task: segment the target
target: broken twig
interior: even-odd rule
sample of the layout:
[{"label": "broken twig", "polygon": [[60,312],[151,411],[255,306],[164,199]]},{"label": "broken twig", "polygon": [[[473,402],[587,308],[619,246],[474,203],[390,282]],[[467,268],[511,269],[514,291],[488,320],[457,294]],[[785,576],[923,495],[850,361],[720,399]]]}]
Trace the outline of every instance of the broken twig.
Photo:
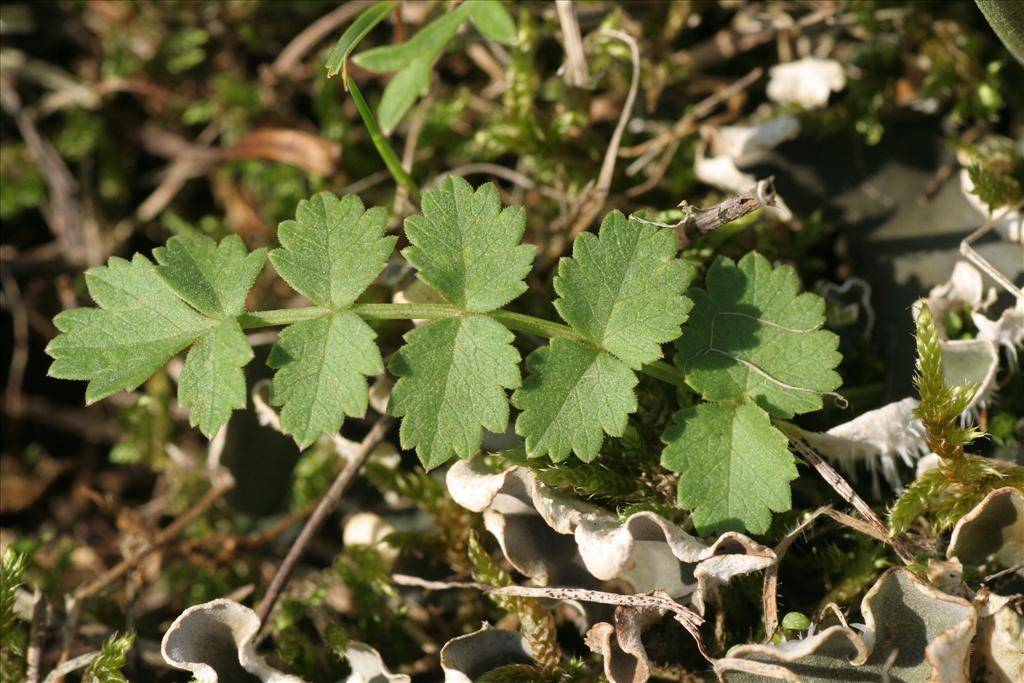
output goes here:
[{"label": "broken twig", "polygon": [[800,454],[840,496],[857,510],[867,523],[870,530],[865,529],[865,533],[890,545],[903,562],[908,565],[914,562],[913,556],[898,539],[889,536],[887,527],[865,501],[859,496],[842,476],[826,462],[791,428],[787,430],[784,425],[780,425],[792,444]]},{"label": "broken twig", "polygon": [[408,575],[394,574],[391,579],[399,585],[423,588],[429,590],[473,589],[497,595],[564,600],[641,608],[650,608],[671,612],[676,620],[694,637],[703,655],[711,661],[712,659],[706,652],[699,629],[705,620],[694,611],[674,600],[662,591],[638,594],[620,594],[579,588],[563,587],[497,586],[484,583],[472,582],[431,581]]},{"label": "broken twig", "polygon": [[694,240],[726,224],[748,215],[758,209],[776,205],[776,194],[772,176],[758,181],[752,189],[729,198],[711,207],[695,210],[682,203],[684,210],[690,209],[689,213],[674,226],[677,234],[680,248],[684,248]]}]

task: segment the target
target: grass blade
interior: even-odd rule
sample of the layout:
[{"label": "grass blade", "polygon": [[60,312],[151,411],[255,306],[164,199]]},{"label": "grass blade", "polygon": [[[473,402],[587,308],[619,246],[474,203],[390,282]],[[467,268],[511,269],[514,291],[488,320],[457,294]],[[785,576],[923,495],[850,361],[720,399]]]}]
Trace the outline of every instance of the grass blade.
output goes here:
[{"label": "grass blade", "polygon": [[328,77],[332,77],[341,72],[343,82],[347,82],[347,60],[349,55],[368,33],[394,9],[395,2],[388,1],[378,3],[363,11],[353,22],[340,38],[328,56],[326,66]]}]

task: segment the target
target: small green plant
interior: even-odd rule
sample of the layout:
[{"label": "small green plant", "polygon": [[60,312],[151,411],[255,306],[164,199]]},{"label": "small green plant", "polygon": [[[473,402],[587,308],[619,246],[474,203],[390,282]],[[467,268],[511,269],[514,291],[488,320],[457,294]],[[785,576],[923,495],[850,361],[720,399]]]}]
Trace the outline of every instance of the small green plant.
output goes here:
[{"label": "small green plant", "polygon": [[[516,36],[516,25],[499,0],[475,0],[463,3],[428,24],[409,40],[400,44],[377,47],[360,53],[352,60],[361,68],[378,73],[396,73],[384,90],[377,117],[385,134],[390,134],[419,97],[426,95],[430,88],[433,64],[466,21],[471,20],[476,28],[486,37],[507,45],[512,43]],[[397,4],[393,2],[380,2],[365,10],[342,36],[327,59],[326,67],[329,77],[343,71],[343,79],[347,80],[347,60],[352,50],[367,33],[390,13]]]},{"label": "small green plant", "polygon": [[[492,600],[501,608],[518,616],[520,623],[520,629],[527,642],[540,670],[541,677],[545,679],[553,677],[559,670],[561,663],[561,649],[559,645],[555,621],[551,613],[536,598],[496,595],[491,595]],[[512,579],[483,548],[479,543],[474,533],[468,538],[468,556],[472,569],[473,577],[477,581],[498,587],[512,585]]]},{"label": "small green plant", "polygon": [[[253,356],[243,330],[284,324],[267,362],[276,369],[269,400],[281,409],[282,428],[302,447],[339,430],[345,416],[363,416],[368,404],[367,380],[385,367],[368,319],[426,319],[431,322],[408,332],[387,367],[396,378],[387,411],[402,418],[399,440],[429,468],[479,453],[484,430],[503,432],[510,421],[510,404],[519,410],[514,429],[525,438],[526,455],[559,463],[573,454],[586,463],[598,457],[607,436],[621,437],[637,408],[638,373],[644,373],[707,401],[680,411],[664,436],[663,466],[679,474],[679,501],[702,531],[767,529],[772,511],[788,510],[795,466],[784,436],[770,421],[822,408],[822,396],[839,386],[837,338],[824,330],[824,302],[813,293],[800,294],[796,272],[751,252],[737,263],[722,257],[710,267],[704,289],[689,289],[696,269],[677,255],[675,234],[610,212],[597,234],[581,233],[557,270],[554,306],[567,325],[501,309],[526,291],[535,247],[521,244],[526,218],[521,207],[502,207],[493,185],[473,189],[465,180],[450,178],[423,196],[423,212],[404,223],[410,245],[401,253],[446,304],[377,304],[356,302],[386,264],[397,238],[385,235],[386,211],[365,207],[357,197],[322,193],[299,204],[295,219],[281,223],[278,250],[247,252],[240,238],[175,237],[154,252],[156,264],[137,254],[131,262],[117,258],[85,274],[89,290],[99,307],[70,310],[54,319],[62,333],[48,345],[53,377],[88,380],[87,402],[137,387],[180,351],[189,348],[179,382],[179,402],[191,408],[190,420],[210,436],[247,400],[243,368]],[[267,257],[283,280],[313,303],[309,308],[246,312],[246,296]],[[551,339],[527,356],[523,379],[514,331]],[[666,344],[676,341],[675,366],[662,362]]]},{"label": "small green plant", "polygon": [[132,632],[121,636],[115,633],[107,639],[101,649],[99,654],[90,664],[83,679],[89,683],[128,683],[128,680],[121,671],[125,665],[127,654],[134,642],[135,636]]},{"label": "small green plant", "polygon": [[925,427],[929,446],[939,458],[938,467],[923,474],[902,493],[890,511],[890,529],[893,535],[903,533],[920,515],[929,515],[939,531],[949,528],[981,501],[988,492],[1002,486],[1024,486],[1024,468],[1008,466],[1000,461],[973,456],[965,452],[965,446],[985,434],[973,426],[961,424],[962,417],[974,398],[978,387],[947,386],[943,362],[942,348],[932,314],[927,304],[923,304],[916,320],[917,360],[916,384],[920,395],[920,404],[915,413]]},{"label": "small green plant", "polygon": [[17,590],[21,583],[27,559],[9,547],[4,554],[0,568],[0,676],[6,681],[20,680],[24,674],[26,634],[15,612],[15,606]]}]

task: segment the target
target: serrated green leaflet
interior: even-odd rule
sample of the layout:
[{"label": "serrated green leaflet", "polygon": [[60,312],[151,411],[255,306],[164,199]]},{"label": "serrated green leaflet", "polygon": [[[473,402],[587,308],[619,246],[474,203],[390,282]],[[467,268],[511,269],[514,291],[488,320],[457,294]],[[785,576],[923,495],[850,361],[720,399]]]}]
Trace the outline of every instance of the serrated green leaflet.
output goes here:
[{"label": "serrated green leaflet", "polygon": [[821,329],[824,322],[824,301],[817,295],[799,292],[799,282],[794,271],[788,266],[773,268],[764,257],[752,252],[736,263],[720,256],[709,269],[706,279],[706,290],[693,289],[687,294],[694,302],[686,332],[677,342],[676,364],[686,372],[688,383],[708,400],[730,400],[751,399],[773,415],[785,418],[822,408],[821,395],[836,390],[842,381],[834,369],[840,362],[837,336]]},{"label": "serrated green leaflet", "polygon": [[305,448],[323,434],[337,433],[345,416],[363,416],[367,408],[368,394],[366,376],[374,375],[384,368],[375,341],[375,333],[362,319],[350,312],[342,312],[294,324],[283,330],[268,359],[268,365],[279,370],[272,381],[271,403],[282,407],[281,421],[284,431],[292,435],[301,448]]},{"label": "serrated green leaflet", "polygon": [[626,427],[628,415],[636,410],[637,404],[633,389],[637,383],[636,375],[621,361],[607,353],[571,339],[555,338],[548,347],[539,348],[527,357],[527,377],[522,387],[513,394],[512,404],[522,411],[516,422],[516,432],[525,437],[527,453],[533,457],[548,455],[555,461],[563,461],[572,451],[583,461],[592,461],[600,451],[604,433],[621,437]]},{"label": "serrated green leaflet", "polygon": [[560,296],[555,305],[562,318],[593,344],[610,352],[635,369],[662,357],[661,344],[677,338],[692,304],[682,293],[694,278],[694,267],[677,257],[676,237],[671,230],[659,230],[652,226],[629,220],[620,212],[615,211],[605,216],[598,236],[583,232],[574,241],[572,259],[562,259],[553,285]]},{"label": "serrated green leaflet", "polygon": [[754,533],[764,533],[770,524],[772,511],[779,512],[789,509],[791,501],[789,482],[797,477],[797,470],[785,436],[773,426],[767,413],[754,404],[702,404],[680,411],[663,437],[666,446],[662,453],[662,465],[680,474],[678,492],[680,506],[693,510],[693,522],[703,534],[745,529]]},{"label": "serrated green leaflet", "polygon": [[242,313],[248,292],[264,264],[265,250],[260,249],[248,254],[243,241],[236,235],[229,235],[218,244],[208,237],[202,236],[170,238],[165,247],[156,248],[153,253],[158,265],[157,272],[180,297],[206,316],[219,320]]},{"label": "serrated green leaflet", "polygon": [[[367,377],[383,369],[373,330],[355,314],[337,312],[286,327],[273,348],[268,363],[278,370],[273,380],[271,402],[282,407],[281,416],[283,430],[293,435],[300,447],[306,447],[323,434],[337,433],[345,416],[363,416],[367,405]],[[340,199],[326,191],[298,204],[295,220],[283,221],[278,232],[282,247],[271,252],[270,259],[276,270],[290,285],[318,305],[341,311],[350,306],[383,269],[397,238],[385,235],[387,213],[378,207],[366,211],[360,199],[352,194]]]},{"label": "serrated green leaflet", "polygon": [[388,368],[399,378],[392,391],[389,410],[392,415],[403,417],[400,430],[402,448],[415,448],[425,468],[434,468],[456,455],[463,458],[473,456],[480,448],[484,429],[501,433],[507,426],[509,411],[506,389],[513,389],[520,385],[519,354],[512,345],[513,333],[485,315],[437,321],[412,331],[405,336],[406,343],[392,358]]},{"label": "serrated green leaflet", "polygon": [[502,208],[496,187],[485,183],[474,192],[469,183],[459,177],[449,177],[436,188],[424,193],[422,203],[423,216],[411,216],[405,221],[406,234],[412,245],[401,252],[417,268],[419,278],[441,293],[448,302],[472,312],[485,312],[501,307],[517,297],[527,289],[524,279],[531,266],[535,250],[533,246],[520,244],[525,228],[525,216],[521,207]]},{"label": "serrated green leaflet", "polygon": [[179,404],[189,408],[189,422],[211,437],[228,419],[234,409],[246,407],[246,382],[242,369],[253,357],[253,353],[236,319],[225,320],[198,338],[188,353],[179,381]]},{"label": "serrated green leaflet", "polygon": [[253,356],[236,318],[244,310],[247,293],[263,265],[265,254],[262,249],[248,254],[242,240],[233,234],[218,244],[206,236],[176,237],[154,252],[158,267],[138,254],[131,263],[112,257],[107,267],[93,268],[86,275],[90,293],[100,309],[77,309],[58,316],[55,322],[62,333],[47,348],[54,361],[50,369],[51,376],[91,380],[85,396],[90,403],[116,392],[136,388],[177,353],[195,342],[187,357],[179,383],[179,403],[192,408],[189,421],[210,436],[226,422],[233,409],[245,406],[245,380],[241,369]]},{"label": "serrated green leaflet", "polygon": [[271,252],[270,261],[279,274],[295,289],[317,304],[337,309],[349,306],[380,273],[393,249],[397,237],[384,235],[387,217],[386,212],[378,207],[365,211],[361,200],[353,194],[340,199],[327,192],[322,192],[308,200],[300,201],[296,211],[296,219],[280,223],[279,237],[282,247]]},{"label": "serrated green leaflet", "polygon": [[100,308],[83,308],[66,311],[58,315],[53,322],[62,333],[50,342],[45,351],[54,359],[49,370],[49,376],[64,379],[90,380],[85,395],[89,404],[117,392],[135,389],[197,337],[218,323],[201,315],[178,297],[158,274],[153,264],[143,256],[137,254],[131,262],[115,257],[104,267],[91,268],[85,275],[90,295]]}]

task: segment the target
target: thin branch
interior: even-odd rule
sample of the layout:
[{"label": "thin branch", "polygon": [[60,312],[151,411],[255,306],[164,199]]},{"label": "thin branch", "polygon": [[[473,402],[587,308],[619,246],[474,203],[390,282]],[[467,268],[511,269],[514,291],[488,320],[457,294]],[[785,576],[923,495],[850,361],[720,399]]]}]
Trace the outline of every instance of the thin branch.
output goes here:
[{"label": "thin branch", "polygon": [[786,429],[786,425],[777,423],[786,434],[791,443],[800,454],[839,495],[859,512],[871,529],[870,535],[889,544],[904,563],[910,566],[914,561],[913,556],[898,539],[890,537],[886,526],[870,507],[853,489],[839,473],[826,462],[792,429]]},{"label": "thin branch", "polygon": [[678,239],[680,248],[684,248],[697,238],[715,230],[721,226],[743,217],[761,208],[776,205],[776,194],[772,176],[758,181],[754,188],[749,191],[737,194],[711,207],[692,211],[674,226]]},{"label": "thin branch", "polygon": [[33,596],[32,615],[30,628],[29,645],[26,656],[26,683],[38,683],[41,673],[40,667],[47,634],[48,610],[45,598],[37,588]]},{"label": "thin branch", "polygon": [[655,149],[660,149],[671,143],[696,132],[698,123],[707,116],[720,104],[730,99],[735,95],[745,90],[758,81],[764,75],[764,70],[760,67],[756,67],[743,77],[707,97],[694,106],[691,110],[676,122],[670,130],[661,133],[647,141],[631,147],[625,147],[620,150],[620,157],[639,157]]},{"label": "thin branch", "polygon": [[559,23],[562,30],[564,47],[566,53],[565,74],[567,82],[573,87],[582,87],[586,85],[588,77],[588,70],[579,26],[572,0],[556,0],[555,7]]},{"label": "thin branch", "polygon": [[68,674],[88,666],[97,658],[101,655],[101,651],[92,651],[60,664],[56,668],[50,672],[44,680],[44,683],[57,683],[62,680]]},{"label": "thin branch", "polygon": [[791,544],[798,538],[801,533],[820,516],[826,513],[829,508],[825,506],[817,509],[795,528],[788,533],[775,547],[776,562],[766,569],[763,582],[762,598],[765,624],[765,637],[764,642],[769,642],[778,626],[778,610],[777,599],[778,577],[781,562]]},{"label": "thin branch", "polygon": [[982,226],[973,232],[960,243],[960,251],[962,255],[991,277],[1007,291],[1011,293],[1016,299],[1024,298],[1024,292],[993,266],[973,248],[972,244],[989,232],[993,230],[995,226],[1005,218],[1024,209],[1024,201],[1012,206],[1007,206],[998,212],[991,212],[989,217]]},{"label": "thin branch", "polygon": [[650,608],[671,612],[676,620],[694,636],[704,656],[711,660],[705,651],[703,641],[698,628],[705,622],[703,618],[691,609],[677,602],[663,592],[657,591],[639,594],[620,594],[579,588],[563,587],[495,586],[486,583],[466,582],[431,581],[408,575],[394,574],[391,579],[399,585],[423,588],[427,590],[473,589],[497,595],[564,600],[641,608]]},{"label": "thin branch", "polygon": [[6,388],[4,392],[6,412],[14,416],[20,416],[24,409],[22,390],[24,376],[29,354],[29,328],[27,311],[17,282],[7,269],[7,263],[0,266],[0,282],[11,312],[13,332],[13,348],[11,354]]},{"label": "thin branch", "polygon": [[584,194],[569,231],[570,236],[574,236],[588,227],[603,208],[608,196],[623,134],[632,114],[639,87],[641,65],[638,45],[633,37],[621,31],[606,29],[598,34],[618,40],[626,44],[630,51],[632,70],[630,87],[621,113],[606,150],[596,183]]},{"label": "thin branch", "polygon": [[274,576],[266,593],[258,606],[257,614],[265,626],[268,617],[307,546],[339,502],[361,469],[368,456],[386,435],[394,420],[386,416],[378,419],[346,462],[306,523]]}]

